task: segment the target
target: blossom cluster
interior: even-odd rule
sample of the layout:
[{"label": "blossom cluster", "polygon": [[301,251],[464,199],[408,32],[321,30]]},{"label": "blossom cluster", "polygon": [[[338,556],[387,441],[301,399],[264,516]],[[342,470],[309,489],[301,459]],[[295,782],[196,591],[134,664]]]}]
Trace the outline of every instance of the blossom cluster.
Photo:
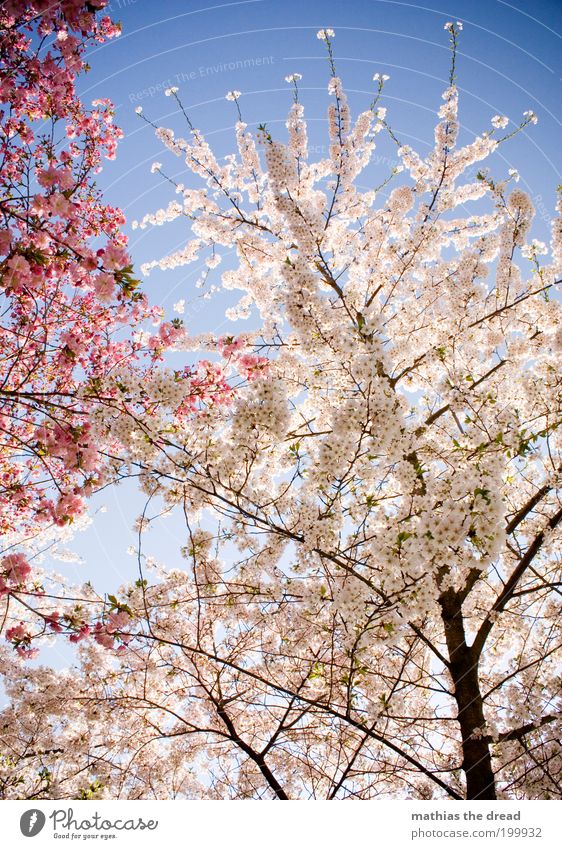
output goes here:
[{"label": "blossom cluster", "polygon": [[[560,278],[562,252],[561,199],[548,245],[532,237],[533,203],[512,172],[496,180],[481,166],[502,144],[508,116],[493,116],[492,126],[461,145],[458,91],[454,76],[459,23],[447,22],[452,44],[451,73],[437,110],[433,146],[423,154],[400,142],[380,101],[385,75],[378,75],[373,105],[354,120],[332,52],[333,30],[318,32],[329,53],[328,155],[311,161],[305,110],[296,93],[286,121],[287,141],[277,140],[263,124],[254,135],[240,118],[235,127],[237,154],[220,160],[188,117],[185,137],[168,128],[155,129],[165,152],[181,158],[189,172],[171,204],[144,217],[141,228],[183,218],[190,228],[180,248],[146,266],[172,269],[206,260],[210,279],[240,302],[226,312],[226,330],[190,337],[179,320],[163,321],[147,342],[157,361],[166,347],[205,352],[198,366],[174,369],[160,362],[142,375],[128,364],[112,368],[90,388],[109,402],[91,412],[89,426],[56,432],[47,424],[33,431],[37,444],[71,469],[92,465],[90,443],[103,437],[115,467],[137,475],[148,506],[136,521],[139,579],[103,599],[85,585],[79,602],[36,599],[37,632],[66,633],[80,645],[81,669],[67,681],[66,707],[52,697],[61,690],[45,670],[27,670],[5,718],[14,750],[30,710],[35,724],[23,733],[47,750],[67,734],[53,780],[56,793],[77,793],[78,774],[87,773],[94,796],[104,786],[117,795],[307,798],[550,798],[559,792],[560,538],[561,447],[560,442],[560,302],[551,296]],[[180,565],[163,566],[146,552],[152,502],[186,519]],[[1,560],[4,595],[17,596],[32,577],[18,554]],[[372,154],[383,132],[396,144],[401,165],[380,176]],[[20,656],[26,657],[35,639],[30,623],[11,620],[8,638]],[[89,730],[64,722],[76,703]],[[80,357],[80,341],[68,335],[65,345]],[[245,329],[230,332],[229,322],[251,318]],[[33,785],[22,756],[18,765],[27,787]],[[225,268],[216,257],[233,257]]]},{"label": "blossom cluster", "polygon": [[40,518],[68,523],[84,509],[83,494],[104,465],[100,449],[87,439],[88,395],[76,402],[77,387],[87,381],[93,386],[117,362],[134,361],[141,346],[118,336],[121,329],[139,324],[151,313],[134,279],[122,229],[123,212],[104,202],[94,182],[104,157],[113,158],[121,134],[110,102],[99,98],[87,109],[75,92],[75,78],[85,67],[84,53],[89,44],[116,37],[120,29],[108,18],[95,15],[106,2],[87,3],[65,0],[36,7],[16,0],[1,9],[2,41],[0,100],[9,105],[0,114],[2,158],[0,240],[0,296],[3,302],[0,342],[2,369],[0,416],[2,427],[0,471],[0,531],[5,532]]}]

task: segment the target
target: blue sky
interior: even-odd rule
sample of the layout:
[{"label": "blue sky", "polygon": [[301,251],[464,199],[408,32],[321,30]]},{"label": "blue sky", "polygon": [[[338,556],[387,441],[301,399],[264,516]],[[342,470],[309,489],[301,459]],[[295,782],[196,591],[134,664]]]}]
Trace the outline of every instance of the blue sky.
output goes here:
[{"label": "blue sky", "polygon": [[[130,222],[173,199],[169,186],[149,170],[152,161],[162,161],[168,174],[185,180],[181,162],[163,150],[152,129],[134,113],[138,105],[154,121],[181,133],[186,127],[173,99],[163,96],[167,86],[177,85],[193,123],[203,131],[220,157],[233,151],[235,107],[223,98],[229,89],[240,89],[243,116],[251,128],[264,121],[272,132],[282,137],[292,94],[284,76],[297,70],[303,77],[300,86],[309,122],[310,141],[320,155],[325,141],[328,73],[324,45],[314,37],[318,27],[329,26],[336,30],[334,49],[354,113],[367,107],[373,91],[372,73],[379,71],[391,75],[384,98],[390,122],[399,139],[426,153],[432,144],[435,115],[448,74],[449,48],[443,22],[459,19],[464,22],[458,61],[458,82],[461,93],[462,142],[470,141],[499,112],[518,122],[526,109],[534,109],[540,122],[498,151],[494,163],[500,177],[516,166],[537,207],[536,237],[547,237],[545,225],[555,200],[555,186],[561,182],[559,170],[561,51],[562,5],[552,0],[521,3],[519,7],[501,0],[465,0],[440,6],[382,0],[351,0],[347,3],[292,0],[245,0],[208,6],[196,1],[111,0],[111,14],[123,23],[122,37],[89,52],[92,70],[81,82],[84,100],[105,95],[116,103],[116,120],[126,133],[115,163],[109,163],[100,179],[109,200],[124,209]],[[198,295],[192,284],[200,272],[195,266],[172,273],[155,271],[145,286],[150,295],[170,313],[179,297],[189,301]],[[136,266],[179,247],[186,237],[182,222],[150,232],[129,232]],[[380,135],[372,172],[373,186],[382,183],[396,157],[392,141]],[[217,329],[221,311],[206,304],[202,311],[198,302],[192,319],[199,329]]]},{"label": "blue sky", "polygon": [[[273,133],[282,137],[291,92],[283,77],[295,71],[304,74],[300,86],[310,125],[311,146],[324,145],[328,71],[323,44],[316,39],[316,30],[327,25],[336,30],[334,46],[338,67],[355,113],[368,105],[373,91],[372,74],[377,71],[391,75],[383,98],[391,125],[400,138],[425,153],[433,142],[433,127],[449,68],[448,37],[442,28],[446,20],[462,20],[464,25],[459,52],[458,82],[461,93],[462,142],[488,126],[493,114],[505,114],[518,123],[524,110],[533,108],[540,121],[496,154],[493,165],[501,177],[513,166],[537,205],[535,236],[547,237],[545,221],[554,208],[555,188],[560,182],[560,38],[562,6],[553,0],[509,3],[498,0],[472,0],[404,3],[391,0],[282,0],[250,0],[206,6],[201,2],[138,0],[111,0],[111,15],[124,26],[120,39],[89,52],[92,69],[78,87],[84,100],[109,96],[117,106],[116,120],[126,133],[116,161],[108,164],[99,179],[109,201],[123,208],[130,221],[168,202],[173,194],[149,168],[154,159],[163,162],[175,176],[182,174],[180,161],[165,154],[150,128],[133,111],[138,104],[156,122],[179,131],[184,128],[172,99],[164,97],[164,88],[177,84],[194,123],[203,130],[220,156],[233,151],[235,108],[223,98],[228,89],[240,89],[243,117],[251,126],[265,121]],[[131,527],[143,504],[132,485],[126,485],[98,496],[94,506],[108,505],[87,531],[78,535],[73,546],[88,563],[82,567],[56,566],[81,581],[94,574],[96,585],[111,592],[122,580],[134,578],[136,561],[125,552],[136,541]],[[174,301],[193,298],[197,267],[168,272],[153,272],[145,286],[152,300],[163,305],[170,317]],[[188,235],[181,226],[130,232],[133,258],[136,265],[176,249]],[[184,541],[181,524],[170,518],[153,529],[147,537],[147,549],[170,565],[180,565],[178,550]],[[204,308],[185,315],[191,330],[220,328],[223,303],[203,302]],[[383,181],[395,156],[391,141],[380,139],[372,172],[373,186]]]}]

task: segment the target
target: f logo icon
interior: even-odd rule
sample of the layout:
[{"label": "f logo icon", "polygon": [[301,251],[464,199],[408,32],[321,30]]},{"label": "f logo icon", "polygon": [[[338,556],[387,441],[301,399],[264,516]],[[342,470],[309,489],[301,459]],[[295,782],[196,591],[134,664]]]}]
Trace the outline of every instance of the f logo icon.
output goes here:
[{"label": "f logo icon", "polygon": [[37,809],[32,809],[23,813],[20,819],[20,829],[23,835],[29,837],[33,837],[39,834],[45,825],[46,819],[45,814],[41,811]]}]

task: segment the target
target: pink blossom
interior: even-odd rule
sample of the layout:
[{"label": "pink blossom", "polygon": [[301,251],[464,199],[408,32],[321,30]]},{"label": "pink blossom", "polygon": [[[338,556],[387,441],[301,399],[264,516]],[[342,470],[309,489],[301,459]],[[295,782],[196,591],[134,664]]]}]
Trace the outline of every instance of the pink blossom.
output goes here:
[{"label": "pink blossom", "polygon": [[57,525],[64,525],[72,522],[74,518],[84,512],[86,504],[83,498],[76,494],[67,494],[60,497],[53,510],[53,519]]},{"label": "pink blossom", "polygon": [[73,206],[62,193],[53,193],[49,199],[49,208],[52,213],[63,218],[72,216]]},{"label": "pink blossom", "polygon": [[57,611],[55,611],[50,614],[45,615],[45,623],[49,625],[53,632],[58,633],[62,632],[63,628],[59,621],[60,617],[60,613]]},{"label": "pink blossom", "polygon": [[105,250],[99,252],[100,257],[105,268],[111,270],[121,269],[128,265],[130,261],[127,251],[123,246],[113,243],[108,246]]},{"label": "pink blossom", "polygon": [[59,171],[55,166],[51,166],[47,169],[38,170],[37,180],[42,187],[49,188],[58,184],[59,178]]},{"label": "pink blossom", "polygon": [[28,626],[22,622],[6,630],[6,640],[13,643],[16,653],[21,657],[25,659],[30,659],[38,654],[38,649],[29,647],[32,639],[32,634]]},{"label": "pink blossom", "polygon": [[224,336],[218,339],[217,345],[220,352],[223,356],[228,357],[232,355],[236,352],[246,347],[246,342],[242,337]]},{"label": "pink blossom", "polygon": [[13,584],[22,584],[28,577],[31,573],[31,567],[22,553],[17,553],[4,556],[0,562],[0,567],[3,569],[5,577]]},{"label": "pink blossom", "polygon": [[11,247],[12,233],[9,227],[6,229],[0,229],[0,255],[6,255],[10,251]]},{"label": "pink blossom", "polygon": [[115,289],[115,280],[110,274],[102,273],[97,276],[94,281],[94,290],[99,301],[103,303],[110,303],[114,297]]},{"label": "pink blossom", "polygon": [[108,633],[114,633],[121,630],[129,625],[131,618],[129,614],[125,611],[114,611],[109,616],[107,620],[106,627]]},{"label": "pink blossom", "polygon": [[24,284],[30,280],[31,271],[29,263],[23,256],[17,254],[8,260],[7,267],[7,273],[5,279],[5,284],[15,291],[19,291]]},{"label": "pink blossom", "polygon": [[78,631],[69,637],[69,641],[72,643],[79,643],[91,634],[91,629],[89,625],[85,624],[80,627]]},{"label": "pink blossom", "polygon": [[101,623],[97,622],[94,631],[94,639],[97,643],[105,648],[109,649],[113,648],[115,640],[115,636],[109,633],[105,627]]}]

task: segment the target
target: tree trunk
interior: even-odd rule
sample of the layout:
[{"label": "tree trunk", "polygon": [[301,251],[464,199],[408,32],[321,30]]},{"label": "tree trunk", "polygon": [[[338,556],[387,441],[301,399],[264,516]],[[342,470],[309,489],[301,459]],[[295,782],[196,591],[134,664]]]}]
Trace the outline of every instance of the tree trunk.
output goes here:
[{"label": "tree trunk", "polygon": [[478,658],[466,643],[462,611],[462,602],[457,593],[449,590],[441,595],[440,599],[449,659],[449,668],[454,684],[454,694],[458,710],[458,717],[461,733],[463,753],[462,767],[466,776],[466,789],[467,799],[496,799],[495,781],[491,760],[489,744],[486,740],[474,735],[475,730],[484,727],[483,703],[478,678]]}]

